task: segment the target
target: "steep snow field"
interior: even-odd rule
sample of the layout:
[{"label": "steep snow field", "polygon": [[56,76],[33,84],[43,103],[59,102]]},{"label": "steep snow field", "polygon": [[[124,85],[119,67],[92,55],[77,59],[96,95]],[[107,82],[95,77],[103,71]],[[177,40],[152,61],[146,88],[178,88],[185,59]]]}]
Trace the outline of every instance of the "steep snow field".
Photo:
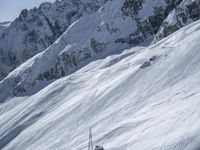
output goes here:
[{"label": "steep snow field", "polygon": [[199,150],[200,148],[200,41],[200,21],[197,21],[154,45],[147,47],[137,47],[125,50],[119,54],[112,55],[92,62],[76,72],[68,76],[55,81],[44,88],[35,94],[26,93],[22,96],[10,98],[5,102],[0,104],[0,149],[9,150],[86,150],[88,141],[88,128],[92,127],[95,144],[99,144],[104,146],[106,150]]}]

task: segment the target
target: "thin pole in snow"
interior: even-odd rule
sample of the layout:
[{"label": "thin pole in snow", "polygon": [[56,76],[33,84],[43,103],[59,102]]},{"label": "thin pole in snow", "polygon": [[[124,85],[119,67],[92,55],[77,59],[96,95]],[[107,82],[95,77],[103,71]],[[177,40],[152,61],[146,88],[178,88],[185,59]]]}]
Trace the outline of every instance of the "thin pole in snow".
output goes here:
[{"label": "thin pole in snow", "polygon": [[89,137],[88,150],[93,150],[93,146],[92,133],[92,128],[90,126],[89,131]]}]

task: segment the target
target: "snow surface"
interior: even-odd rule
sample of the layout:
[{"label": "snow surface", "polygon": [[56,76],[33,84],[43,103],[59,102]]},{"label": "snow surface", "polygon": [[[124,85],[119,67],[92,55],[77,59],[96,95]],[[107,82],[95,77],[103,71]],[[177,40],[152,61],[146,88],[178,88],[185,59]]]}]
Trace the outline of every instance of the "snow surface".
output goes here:
[{"label": "snow surface", "polygon": [[[200,45],[199,41],[200,37],[200,20],[189,25],[154,45],[147,47],[137,47],[125,50],[119,54],[112,55],[92,62],[76,72],[70,75],[55,81],[34,94],[26,93],[22,96],[13,97],[0,104],[0,149],[7,150],[73,150],[86,150],[88,141],[88,128],[92,127],[95,144],[103,145],[106,150],[180,150],[200,150],[200,88]],[[151,63],[145,67],[140,68],[146,62]],[[1,86],[2,85],[6,80],[0,82]]]}]

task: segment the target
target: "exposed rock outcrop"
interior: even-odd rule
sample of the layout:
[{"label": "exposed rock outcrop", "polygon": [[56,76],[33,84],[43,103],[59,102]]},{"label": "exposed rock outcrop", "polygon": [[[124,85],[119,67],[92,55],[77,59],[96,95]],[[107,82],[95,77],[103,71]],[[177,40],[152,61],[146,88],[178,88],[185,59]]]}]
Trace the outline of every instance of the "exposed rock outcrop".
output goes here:
[{"label": "exposed rock outcrop", "polygon": [[174,8],[173,10],[164,21],[162,25],[153,42],[154,43],[155,43],[160,40],[176,31],[186,25],[190,23],[199,19],[200,17],[200,1],[198,0],[193,0],[195,1],[189,0],[183,0],[181,4]]}]

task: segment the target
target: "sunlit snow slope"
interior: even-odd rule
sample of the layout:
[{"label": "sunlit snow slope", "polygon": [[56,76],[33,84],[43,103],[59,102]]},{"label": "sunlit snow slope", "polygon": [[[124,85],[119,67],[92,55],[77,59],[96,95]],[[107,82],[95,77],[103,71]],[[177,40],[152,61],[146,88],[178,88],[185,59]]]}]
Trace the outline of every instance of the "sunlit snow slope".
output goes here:
[{"label": "sunlit snow slope", "polygon": [[0,105],[0,149],[9,150],[86,150],[88,141],[88,129],[90,125],[93,130],[94,142],[104,146],[106,150],[192,150],[200,150],[200,46],[200,21],[191,24],[156,44],[149,47],[137,47],[125,50],[119,54],[114,55],[94,61],[76,72],[66,77],[57,80],[33,95],[29,94],[24,94],[25,96],[11,98]]}]

